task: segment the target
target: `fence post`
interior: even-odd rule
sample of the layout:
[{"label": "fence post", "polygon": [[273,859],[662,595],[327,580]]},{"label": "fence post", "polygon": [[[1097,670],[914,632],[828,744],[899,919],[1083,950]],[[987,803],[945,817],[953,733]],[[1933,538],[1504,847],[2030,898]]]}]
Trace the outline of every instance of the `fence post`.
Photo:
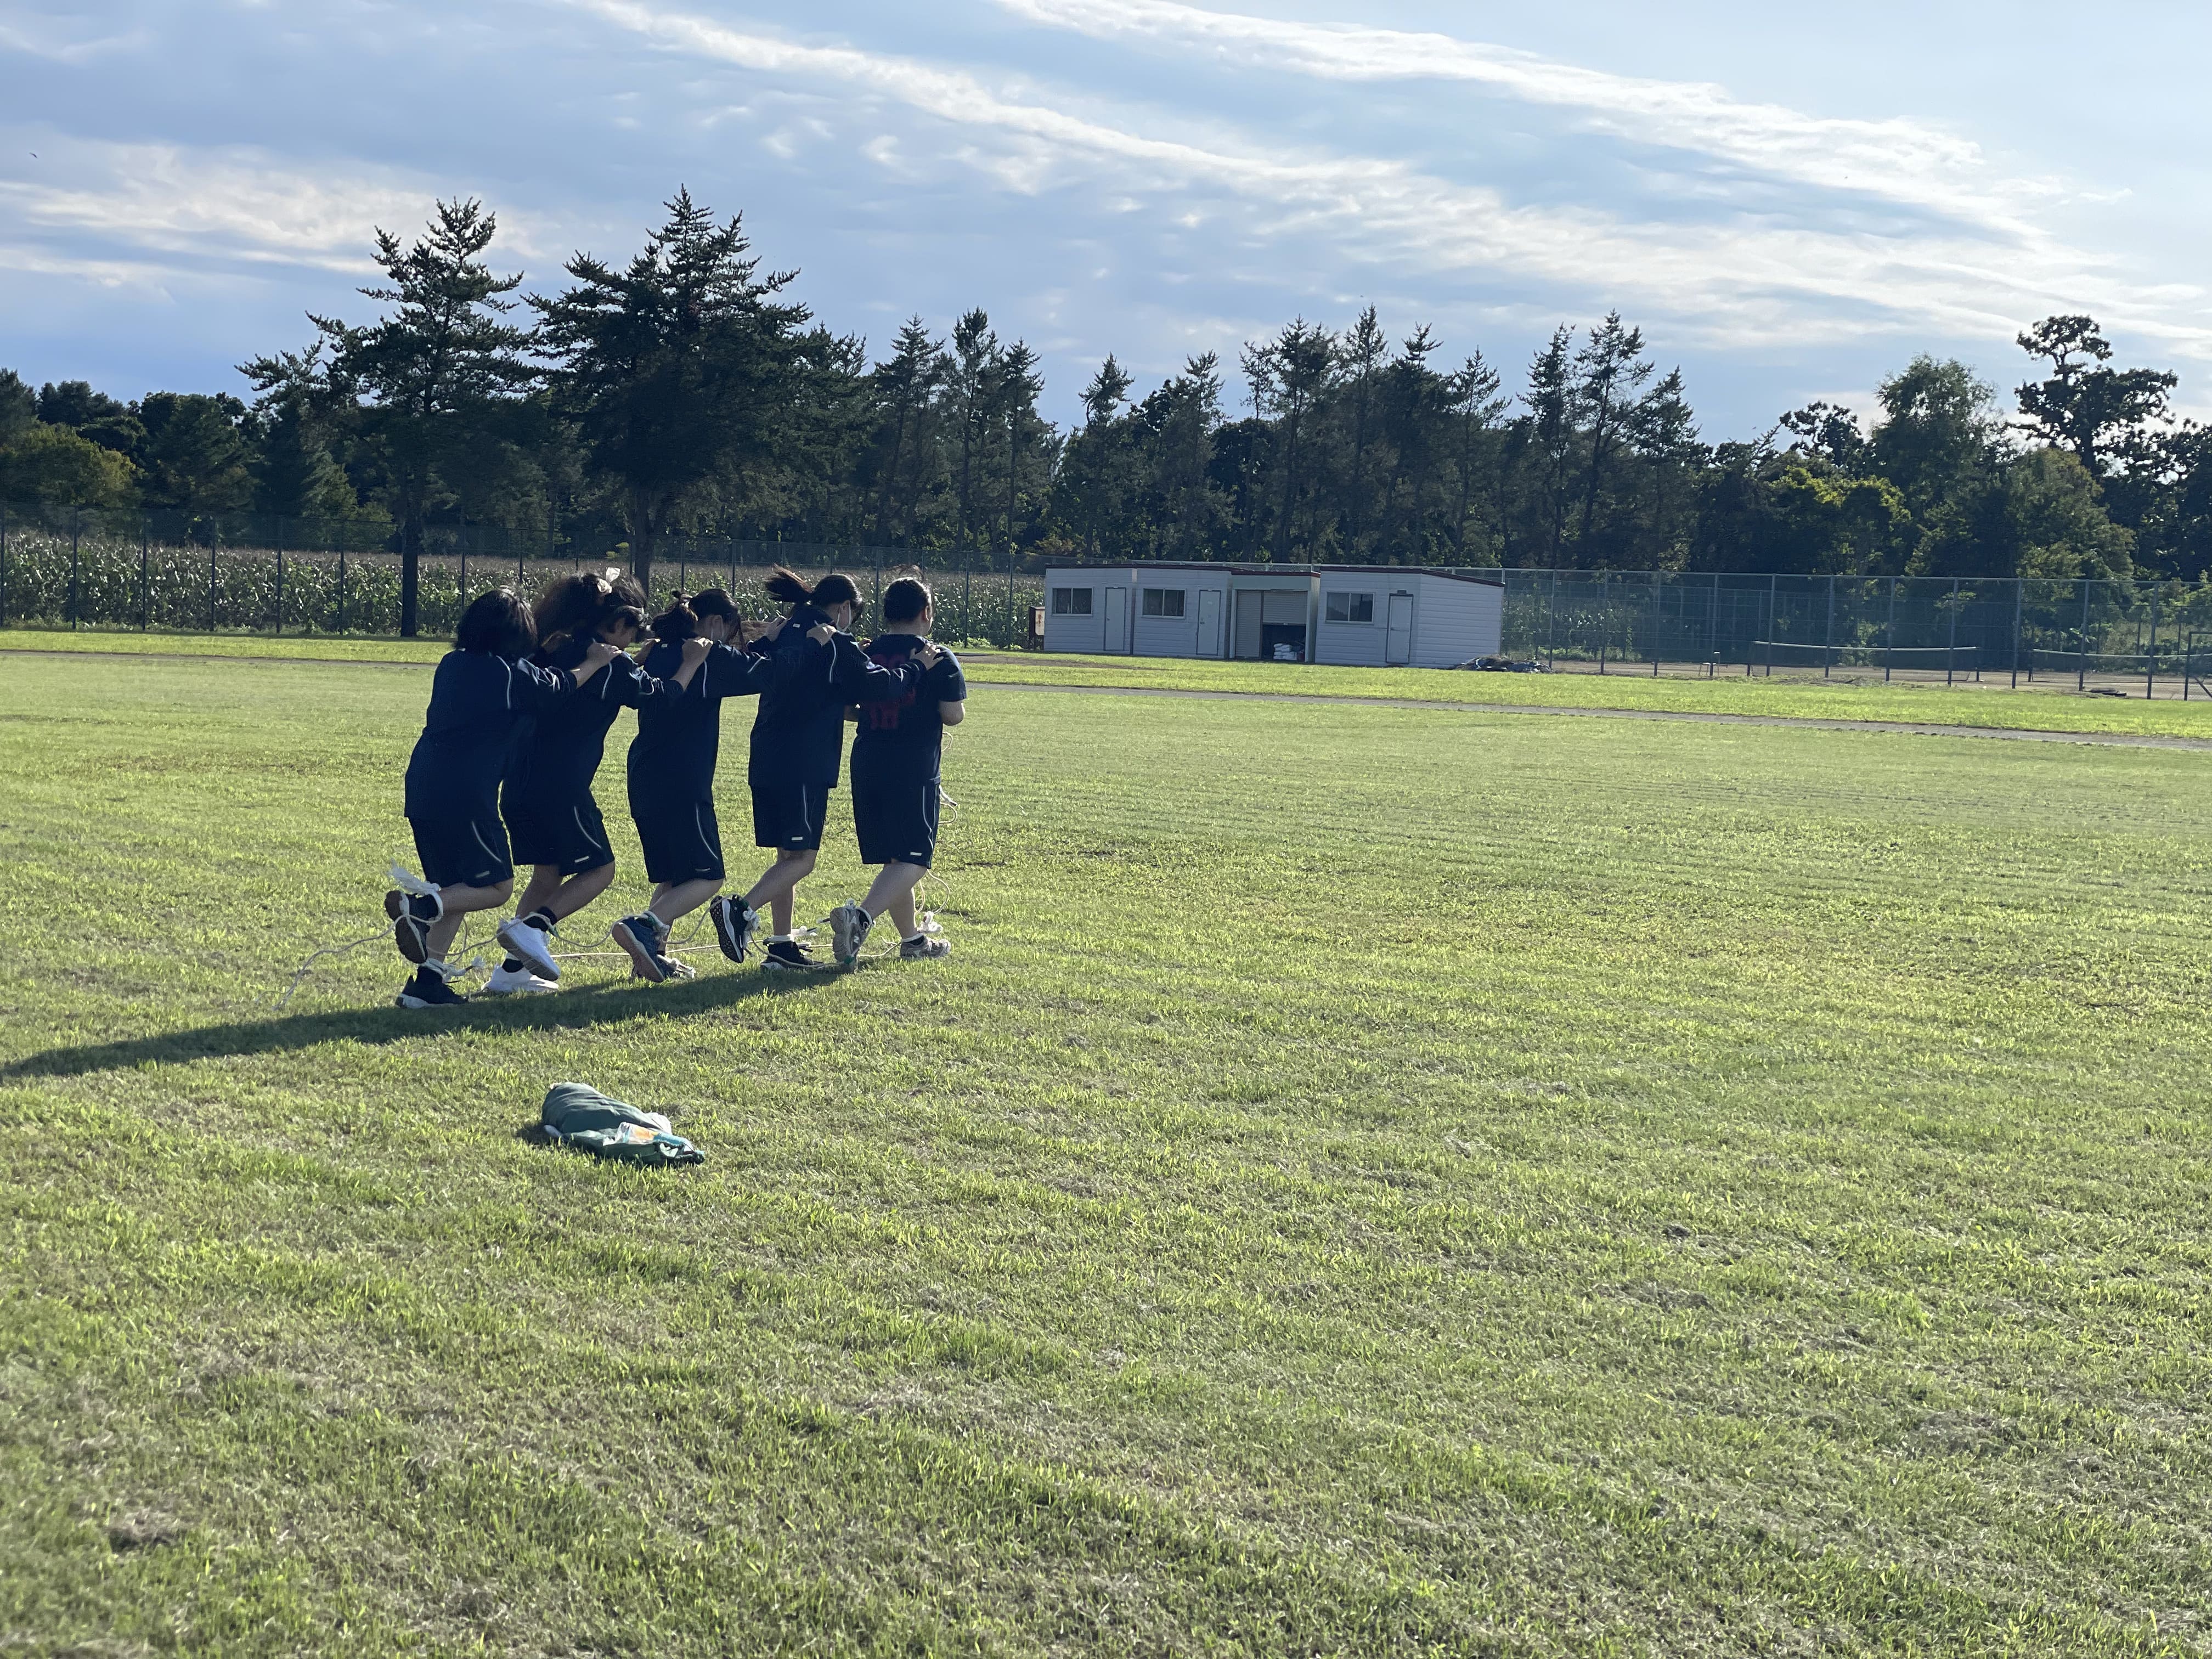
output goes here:
[{"label": "fence post", "polygon": [[0,625],[4,625],[8,618],[7,611],[9,566],[6,508],[3,503],[0,503]]},{"label": "fence post", "polygon": [[2154,583],[2151,588],[2150,605],[2150,630],[2147,661],[2146,699],[2150,701],[2154,696],[2155,661],[2159,627],[2158,587]]},{"label": "fence post", "polygon": [[1836,576],[1832,573],[1828,580],[1826,625],[1824,637],[1823,679],[1830,678],[1832,659],[1836,591]]},{"label": "fence post", "polygon": [[1708,657],[1708,678],[1712,678],[1716,671],[1718,658],[1717,640],[1717,602],[1720,583],[1720,574],[1717,571],[1713,573],[1709,600]]},{"label": "fence post", "polygon": [[336,623],[336,631],[342,635],[345,632],[346,615],[346,549],[342,539],[338,548],[337,585],[337,600]]},{"label": "fence post", "polygon": [[1889,580],[1889,600],[1886,622],[1884,653],[1885,683],[1890,683],[1893,671],[1894,636],[1898,577],[1892,576]]},{"label": "fence post", "polygon": [[960,564],[963,580],[962,607],[962,630],[963,644],[973,638],[971,597],[972,573],[970,569],[967,549],[963,547],[960,552]]},{"label": "fence post", "polygon": [[284,518],[280,515],[276,518],[275,538],[276,544],[277,566],[275,629],[276,635],[281,637],[283,619],[284,581]]},{"label": "fence post", "polygon": [[79,508],[72,507],[71,557],[69,597],[69,616],[70,628],[74,630],[78,625],[79,606],[79,550],[81,513]]},{"label": "fence post", "polygon": [[1652,655],[1652,671],[1654,678],[1658,678],[1660,673],[1662,624],[1663,615],[1660,573],[1654,572],[1650,574],[1650,603],[1647,623]]},{"label": "fence post", "polygon": [[149,630],[150,618],[150,533],[147,520],[141,514],[141,633]]},{"label": "fence post", "polygon": [[1601,677],[1607,673],[1607,653],[1609,641],[1610,612],[1610,598],[1606,573],[1602,571],[1599,573],[1600,648],[1598,671]]},{"label": "fence post", "polygon": [[2017,689],[2020,677],[2020,663],[2023,635],[2025,578],[2015,578],[2015,615],[2012,651],[2011,684],[2013,689]]},{"label": "fence post", "polygon": [[1947,643],[1947,687],[1954,683],[1958,611],[1958,598],[1960,579],[1954,576],[1949,597],[1950,604],[1949,628]]},{"label": "fence post", "polygon": [[1548,580],[1544,611],[1543,642],[1542,654],[1546,658],[1547,671],[1556,671],[1556,653],[1553,642],[1553,626],[1555,605],[1558,571],[1554,568],[1547,573]]},{"label": "fence post", "polygon": [[208,629],[211,634],[216,628],[217,573],[216,562],[219,546],[219,530],[210,520],[210,556],[209,571],[208,613]]},{"label": "fence post", "polygon": [[461,611],[465,611],[468,602],[468,530],[465,522],[459,527],[458,539],[459,549],[459,569],[457,592],[457,605]]},{"label": "fence post", "polygon": [[1777,623],[1778,593],[1778,574],[1771,574],[1766,627],[1765,676],[1771,678],[1773,637]]},{"label": "fence post", "polygon": [[2091,579],[2082,578],[2081,617],[2077,658],[2077,692],[2086,690],[2086,665],[2091,593]]}]

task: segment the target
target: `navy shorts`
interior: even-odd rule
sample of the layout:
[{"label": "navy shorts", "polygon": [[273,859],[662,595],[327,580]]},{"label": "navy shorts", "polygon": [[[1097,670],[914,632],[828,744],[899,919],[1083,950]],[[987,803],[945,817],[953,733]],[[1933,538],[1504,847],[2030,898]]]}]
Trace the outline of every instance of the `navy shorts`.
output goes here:
[{"label": "navy shorts", "polygon": [[563,877],[573,876],[613,863],[614,857],[599,808],[588,791],[580,799],[516,793],[510,790],[502,799],[502,812],[512,839],[513,854],[516,863],[556,866]]},{"label": "navy shorts", "polygon": [[440,887],[459,886],[489,887],[511,880],[514,873],[506,830],[495,813],[463,811],[409,819],[424,879]]},{"label": "navy shorts", "polygon": [[647,878],[655,883],[683,883],[700,879],[722,882],[726,874],[718,823],[712,799],[654,801],[632,793],[631,806],[642,847]]},{"label": "navy shorts", "polygon": [[829,786],[780,781],[765,783],[756,781],[750,786],[757,846],[792,851],[819,849],[830,791]]},{"label": "navy shorts", "polygon": [[916,781],[910,778],[870,779],[856,771],[853,780],[853,812],[861,860],[865,865],[910,864],[927,867],[932,864],[937,840],[939,810],[939,787],[936,779]]}]

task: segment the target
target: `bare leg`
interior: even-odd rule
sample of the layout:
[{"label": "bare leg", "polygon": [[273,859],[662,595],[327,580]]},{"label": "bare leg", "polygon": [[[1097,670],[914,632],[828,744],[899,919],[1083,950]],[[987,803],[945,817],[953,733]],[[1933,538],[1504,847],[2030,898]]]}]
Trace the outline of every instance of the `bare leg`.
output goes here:
[{"label": "bare leg", "polygon": [[550,910],[557,921],[576,913],[604,894],[615,880],[616,866],[612,860],[561,880],[555,892],[532,904],[527,893],[517,910],[525,916],[541,906]]},{"label": "bare leg", "polygon": [[891,902],[885,913],[897,927],[902,942],[919,936],[914,891],[910,890]]},{"label": "bare leg", "polygon": [[818,855],[811,849],[791,850],[779,849],[775,862],[747,895],[747,904],[756,909],[765,904],[769,908],[775,933],[780,936],[790,933],[793,905],[793,896],[797,884],[813,871]]},{"label": "bare leg", "polygon": [[913,890],[928,872],[926,866],[896,861],[882,867],[860,907],[872,919],[889,913],[900,927],[902,939],[915,936]]},{"label": "bare leg", "polygon": [[708,878],[700,878],[679,884],[663,884],[656,891],[649,908],[653,915],[669,926],[704,904],[721,889],[721,882]]},{"label": "bare leg", "polygon": [[502,907],[514,890],[511,879],[490,887],[447,886],[441,890],[444,915],[428,928],[428,949],[430,960],[443,961],[469,914]]},{"label": "bare leg", "polygon": [[533,866],[531,878],[516,903],[517,915],[527,916],[541,908],[551,908],[563,884],[558,866],[539,864]]}]

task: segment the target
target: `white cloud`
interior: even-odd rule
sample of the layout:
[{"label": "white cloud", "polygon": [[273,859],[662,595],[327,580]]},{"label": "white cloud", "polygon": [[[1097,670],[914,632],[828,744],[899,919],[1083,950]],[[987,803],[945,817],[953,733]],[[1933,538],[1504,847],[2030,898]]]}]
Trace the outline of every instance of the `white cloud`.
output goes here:
[{"label": "white cloud", "polygon": [[[2196,356],[2212,357],[2212,327],[2173,315],[2177,306],[2202,307],[2200,289],[2138,289],[2100,261],[1989,208],[1975,223],[1882,235],[1850,226],[1826,229],[1743,214],[1721,223],[1633,222],[1595,210],[1511,203],[1497,189],[1442,179],[1400,161],[1143,131],[1135,115],[1099,119],[991,88],[972,73],[852,47],[805,45],[629,0],[569,1],[662,49],[755,72],[824,80],[904,106],[969,135],[953,156],[1008,191],[1031,195],[1080,180],[1108,198],[1148,186],[1177,193],[1176,211],[1233,213],[1240,239],[1273,246],[1298,237],[1326,239],[1340,264],[1425,276],[1431,291],[1480,273],[1535,277],[1633,308],[1671,313],[1678,335],[1722,345],[1790,346],[1845,340],[1873,331],[2002,338],[2027,319],[2060,309],[2086,309]],[[1882,158],[1896,189],[1972,161],[1972,149],[1905,124],[1821,123],[1783,110],[1729,104],[1717,89],[1634,82],[1498,54],[1499,74],[1620,111],[1641,109],[1647,122],[1746,151],[1822,143]],[[1431,39],[1349,30],[1371,66],[1398,62],[1405,41]],[[1159,0],[1125,0],[1141,25],[1220,18]],[[1003,3],[1080,14],[1104,29],[1115,14],[1089,0],[1002,0]]]},{"label": "white cloud", "polygon": [[70,65],[83,64],[108,54],[134,50],[148,44],[151,36],[143,28],[119,34],[82,40],[66,39],[53,21],[23,16],[0,24],[0,51],[13,52]]},{"label": "white cloud", "polygon": [[1760,174],[1826,189],[1864,191],[2000,229],[2023,231],[2019,207],[2056,193],[2052,182],[1992,177],[1978,145],[1960,135],[1923,121],[1824,118],[1779,106],[1742,102],[1717,85],[1625,76],[1439,33],[1293,21],[1206,9],[1170,0],[995,0],[1003,9],[1034,21],[1076,30],[1089,37],[1158,43],[1185,54],[1196,44],[1231,64],[1346,81],[1419,80],[1469,82],[1527,102],[1579,111],[1590,129],[1638,141],[1692,150]]},{"label": "white cloud", "polygon": [[[355,167],[344,174],[284,167],[251,149],[72,141],[49,136],[23,141],[41,157],[13,178],[0,178],[0,204],[10,225],[0,236],[15,268],[54,271],[64,264],[101,283],[147,280],[189,265],[284,266],[356,275],[374,274],[373,234],[379,225],[406,237],[433,212],[437,187],[383,170]],[[503,216],[499,247],[515,258],[535,252],[530,238]],[[106,252],[62,252],[62,247],[83,248],[88,242],[105,250],[125,247],[141,257],[117,259]]]}]

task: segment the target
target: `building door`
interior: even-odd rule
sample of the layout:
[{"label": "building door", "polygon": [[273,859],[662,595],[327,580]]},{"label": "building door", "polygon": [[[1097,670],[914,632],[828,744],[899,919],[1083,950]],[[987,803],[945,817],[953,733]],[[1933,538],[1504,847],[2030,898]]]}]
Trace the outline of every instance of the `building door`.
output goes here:
[{"label": "building door", "polygon": [[1397,592],[1389,596],[1384,661],[1387,665],[1398,665],[1410,664],[1413,645],[1413,599],[1411,593]]},{"label": "building door", "polygon": [[1202,588],[1199,591],[1195,649],[1200,658],[1218,658],[1222,656],[1222,636],[1221,594],[1219,590]]},{"label": "building door", "polygon": [[1127,654],[1130,651],[1127,607],[1128,588],[1109,586],[1103,591],[1104,606],[1103,653],[1115,654]]},{"label": "building door", "polygon": [[1236,593],[1234,602],[1234,622],[1235,630],[1232,656],[1238,659],[1258,659],[1261,655],[1264,592],[1248,589]]}]

